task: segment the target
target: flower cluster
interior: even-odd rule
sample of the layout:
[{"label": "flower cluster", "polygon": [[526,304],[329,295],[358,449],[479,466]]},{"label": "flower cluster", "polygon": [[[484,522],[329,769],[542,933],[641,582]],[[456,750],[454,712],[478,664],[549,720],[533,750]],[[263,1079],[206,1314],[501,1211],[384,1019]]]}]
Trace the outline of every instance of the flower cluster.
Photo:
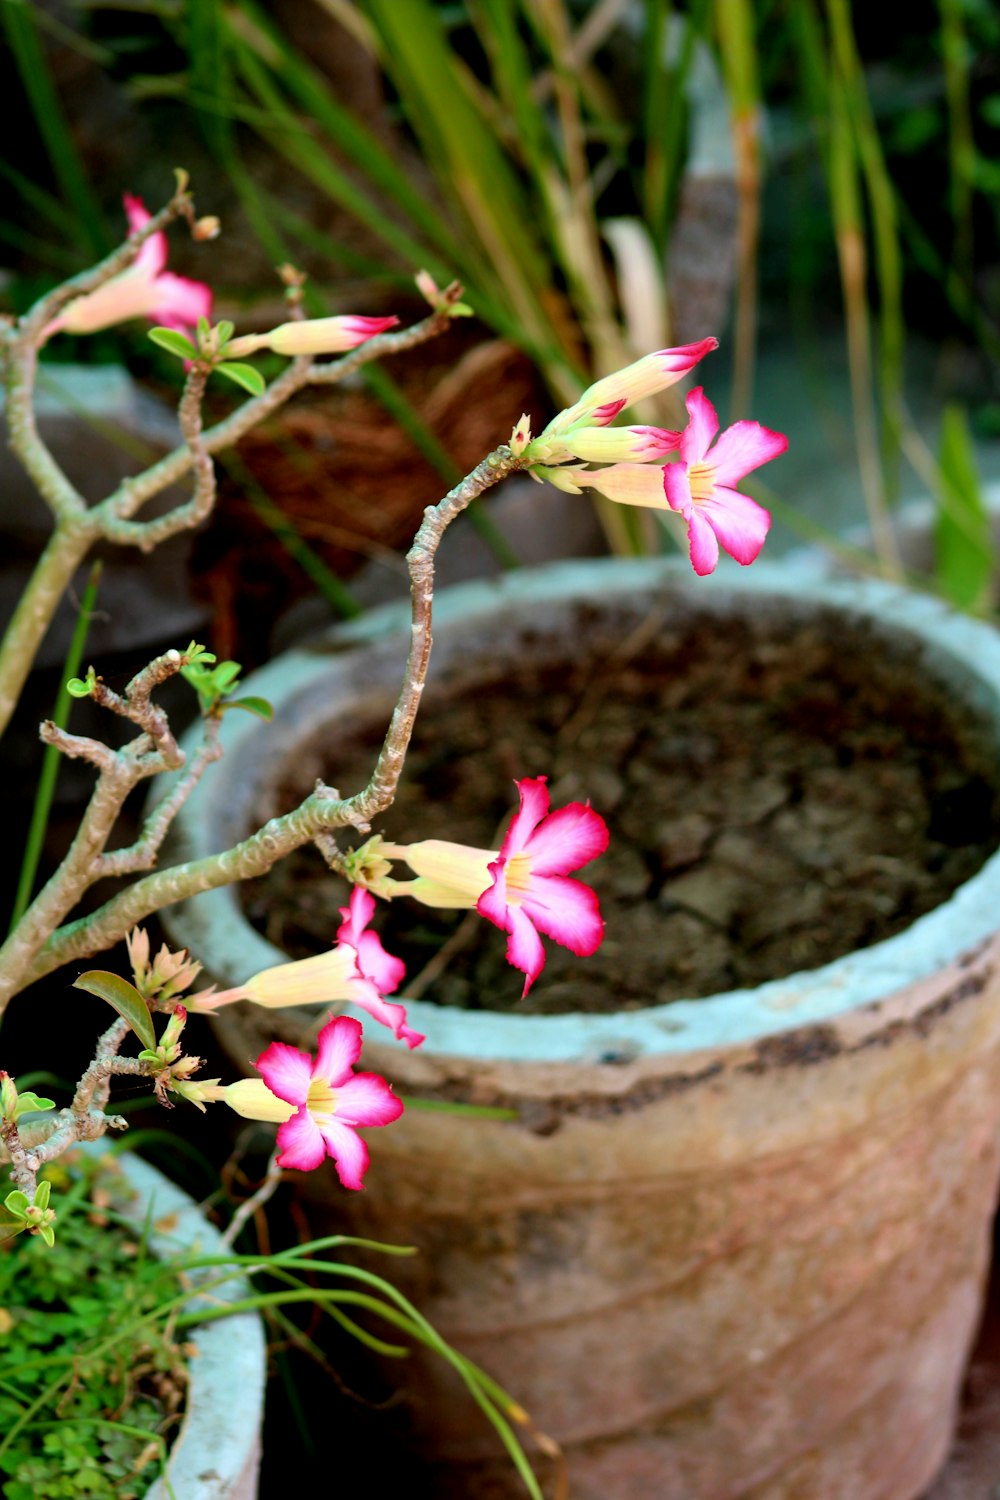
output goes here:
[{"label": "flower cluster", "polygon": [[[686,523],[691,563],[698,575],[710,574],[717,565],[720,546],[743,566],[756,560],[769,530],[770,515],[761,505],[735,488],[750,472],[787,450],[787,437],[751,421],[738,421],[717,437],[720,428],[714,408],[699,386],[685,398],[689,421],[682,432],[647,426],[608,426],[627,407],[676,383],[718,344],[710,337],[697,343],[654,353],[589,387],[575,405],[558,414],[537,438],[531,439],[526,417],[515,428],[511,446],[521,455],[533,476],[574,494],[591,487],[615,502],[677,513]],[[581,468],[574,460],[607,465],[600,469]]]},{"label": "flower cluster", "polygon": [[[199,974],[199,963],[163,948],[153,957],[147,935],[137,928],[127,938],[134,981],[93,969],[73,982],[116,1008],[118,1019],[101,1038],[69,1111],[39,1122],[53,1102],[22,1091],[0,1071],[0,1145],[17,1187],[4,1202],[13,1228],[51,1238],[53,1214],[35,1181],[38,1167],[78,1139],[94,1138],[107,1128],[110,1083],[116,1074],[145,1077],[161,1101],[223,1102],[243,1116],[277,1123],[278,1166],[310,1171],[331,1157],[344,1187],[361,1189],[369,1158],[359,1130],[393,1123],[405,1107],[383,1078],[358,1070],[363,1022],[339,1009],[351,1005],[411,1050],[425,1042],[397,998],[406,971],[371,928],[377,899],[412,898],[429,906],[473,909],[505,935],[507,960],[523,975],[522,999],[544,970],[546,938],[585,958],[599,949],[605,930],[596,892],[572,875],[607,849],[609,829],[587,802],[552,809],[544,775],[516,781],[520,804],[498,849],[476,848],[436,838],[391,845],[378,836],[333,860],[353,886],[329,951],[267,968],[229,989],[205,988],[179,1002]],[[468,312],[456,282],[441,290],[425,271],[416,280],[432,315],[395,335],[395,316],[303,316],[301,272],[283,267],[290,319],[266,331],[236,334],[231,321],[211,326],[212,290],[168,271],[165,226],[183,215],[199,240],[218,234],[217,220],[197,219],[181,173],[176,195],[154,220],[136,196],[123,200],[131,238],[102,265],[46,295],[33,312],[0,328],[9,366],[28,393],[39,347],[58,333],[87,334],[139,317],[158,324],[149,337],[184,363],[187,383],[179,411],[185,448],[156,469],[164,485],[190,471],[194,481],[193,500],[164,518],[144,523],[121,500],[92,507],[105,539],[146,547],[208,514],[214,498],[213,454],[228,423],[205,432],[200,403],[207,379],[216,370],[251,395],[236,424],[244,432],[294,389],[341,378],[376,354],[409,348],[441,332],[452,318]],[[387,735],[384,761],[398,778],[426,674],[431,635],[432,559],[444,528],[491,484],[518,469],[573,494],[593,488],[615,503],[648,507],[682,519],[695,572],[711,574],[723,549],[744,566],[758,557],[769,527],[769,512],[737,487],[750,472],[786,451],[787,438],[753,421],[738,421],[721,433],[715,411],[700,386],[687,393],[687,425],[679,431],[648,425],[613,425],[619,416],[684,379],[718,343],[712,338],[656,352],[594,382],[534,438],[525,415],[510,438],[425,514],[410,570],[414,649]],[[133,721],[141,734],[121,752],[47,724],[42,738],[95,766],[107,801],[112,783],[126,796],[143,776],[181,770],[181,778],[134,846],[108,851],[100,840],[87,864],[71,860],[57,873],[29,940],[8,943],[15,971],[6,975],[6,996],[27,982],[41,953],[51,948],[60,917],[99,877],[149,871],[173,817],[220,749],[217,720],[230,708],[268,711],[261,699],[231,699],[238,666],[221,662],[194,644],[156,659],[117,694],[91,669],[68,687]],[[317,1055],[274,1041],[256,1060],[257,1077],[229,1083],[195,1078],[202,1062],[182,1050],[189,1015],[208,1014],[240,1001],[266,1008],[318,1005],[336,1007],[318,1033]],[[275,817],[258,866],[226,853],[226,880],[248,878],[315,836],[354,824],[367,827],[372,811],[353,817],[359,801],[384,812],[396,783],[378,770],[365,793],[339,806],[338,821]],[[194,684],[207,725],[205,742],[190,768],[149,693],[179,671]],[[30,472],[52,477],[58,466],[36,450],[33,423],[12,424],[12,442]],[[296,361],[269,389],[260,370],[238,362],[266,350]],[[65,545],[83,535],[59,485],[53,506]],[[194,863],[163,900],[206,888]],[[142,1043],[138,1056],[119,1055],[129,1031]],[[357,351],[351,358],[318,366],[312,356]],[[95,826],[112,831],[103,801]],[[395,860],[409,867],[406,879],[392,877]],[[159,492],[147,473],[144,499]],[[105,943],[123,935],[123,925],[103,935]]]},{"label": "flower cluster", "polygon": [[[389,845],[376,837],[354,855],[353,868],[373,870],[380,894],[413,896],[428,906],[473,908],[507,934],[507,959],[525,974],[523,996],[541,972],[545,961],[540,932],[581,956],[593,955],[603,939],[604,926],[593,890],[568,876],[606,849],[609,830],[590,805],[572,803],[552,813],[544,777],[519,781],[520,806],[499,851],[485,850],[439,840],[424,840],[408,846]],[[331,1018],[320,1033],[316,1059],[283,1043],[274,1043],[255,1061],[260,1077],[220,1087],[218,1079],[199,1084],[184,1078],[173,1090],[202,1107],[206,1101],[222,1101],[245,1117],[278,1123],[279,1166],[309,1170],[331,1155],[343,1186],[360,1189],[369,1156],[356,1128],[392,1123],[404,1108],[382,1077],[351,1071],[360,1054],[363,1027],[351,1017]],[[360,1007],[413,1049],[425,1039],[407,1024],[405,1007],[386,998],[403,980],[404,968],[368,926],[376,904],[368,889],[355,885],[332,952],[265,969],[240,986],[225,991],[205,990],[191,997],[188,1010],[209,1013],[239,1000],[274,1007],[343,1001]],[[406,860],[416,879],[396,882],[382,873],[393,859]],[[141,953],[142,942],[133,938],[132,947]]]}]

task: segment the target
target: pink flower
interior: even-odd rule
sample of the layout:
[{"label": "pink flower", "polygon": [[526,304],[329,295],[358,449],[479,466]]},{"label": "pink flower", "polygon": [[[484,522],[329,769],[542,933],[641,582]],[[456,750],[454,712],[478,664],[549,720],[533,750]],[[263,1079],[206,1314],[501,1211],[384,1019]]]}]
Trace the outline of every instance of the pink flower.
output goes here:
[{"label": "pink flower", "polygon": [[404,859],[417,878],[411,881],[383,881],[384,894],[411,896],[432,908],[474,908],[508,934],[507,959],[527,975],[522,999],[545,965],[539,930],[580,956],[592,955],[604,938],[597,897],[588,887],[565,876],[602,853],[608,844],[608,830],[601,817],[586,804],[572,803],[550,814],[546,777],[517,781],[521,804],[499,852],[430,838],[407,846],[380,842],[379,854],[386,859]]},{"label": "pink flower", "polygon": [[[200,317],[211,317],[212,291],[207,285],[165,271],[168,251],[165,233],[157,232],[144,241],[136,259],[130,266],[93,292],[72,301],[46,328],[46,336],[61,331],[76,334],[87,334],[138,317],[146,317],[156,324],[190,334]],[[130,233],[135,234],[149,222],[150,216],[140,198],[125,194],[124,202]]]},{"label": "pink flower", "polygon": [[334,1160],[340,1181],[346,1188],[359,1190],[369,1163],[368,1147],[357,1133],[357,1127],[388,1125],[403,1113],[403,1104],[380,1075],[352,1071],[361,1051],[362,1026],[350,1017],[331,1019],[319,1033],[316,1058],[284,1043],[272,1042],[255,1064],[270,1092],[296,1110],[278,1129],[279,1166],[309,1171],[319,1166],[327,1154]]},{"label": "pink flower", "polygon": [[343,1000],[361,1007],[412,1049],[426,1039],[408,1026],[405,1006],[386,1000],[383,992],[397,989],[406,972],[402,961],[386,953],[376,933],[365,930],[376,905],[369,892],[356,885],[352,891],[349,907],[339,909],[344,919],[336,934],[336,944],[330,951],[272,967],[258,973],[242,985],[221,992],[203,991],[188,1000],[190,1010],[206,1013],[244,999],[270,1009]]},{"label": "pink flower", "polygon": [[690,421],[681,435],[678,463],[667,464],[663,471],[664,492],[669,507],[683,516],[687,524],[691,564],[698,575],[709,575],[717,566],[720,544],[739,564],[748,565],[758,556],[770,525],[769,511],[732,487],[753,470],[787,450],[788,438],[753,421],[740,420],[728,428],[711,447],[719,426],[716,411],[699,387],[685,398]]},{"label": "pink flower", "polygon": [[285,323],[264,334],[248,334],[232,340],[226,348],[226,358],[242,358],[265,348],[286,356],[327,354],[348,351],[398,324],[399,320],[396,316],[337,315],[323,318]]},{"label": "pink flower", "polygon": [[354,951],[357,974],[351,985],[351,1000],[390,1030],[412,1050],[426,1039],[407,1025],[405,1007],[384,999],[383,992],[393,993],[405,978],[405,966],[401,960],[387,953],[376,933],[366,928],[375,910],[375,902],[370,892],[359,886],[354,886],[348,907],[338,909],[344,919],[337,933],[337,947]]},{"label": "pink flower", "polygon": [[593,954],[603,939],[604,925],[595,893],[582,883],[564,877],[603,852],[608,845],[608,831],[603,819],[586,804],[572,803],[550,814],[545,777],[523,779],[517,783],[521,804],[496,859],[488,867],[493,882],[475,903],[478,912],[508,934],[507,960],[526,974],[523,998],[544,967],[545,957],[539,931],[581,957]]},{"label": "pink flower", "polygon": [[632,405],[677,383],[707,354],[719,346],[716,337],[709,337],[694,343],[654,352],[599,380],[586,389],[576,403],[555,416],[542,434],[542,438],[564,432],[577,424],[607,425],[625,405]]}]

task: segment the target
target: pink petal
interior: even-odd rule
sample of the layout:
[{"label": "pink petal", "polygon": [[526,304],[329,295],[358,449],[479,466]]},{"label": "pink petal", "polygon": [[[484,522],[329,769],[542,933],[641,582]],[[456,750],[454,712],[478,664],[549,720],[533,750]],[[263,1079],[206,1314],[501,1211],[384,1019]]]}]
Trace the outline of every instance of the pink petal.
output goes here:
[{"label": "pink petal", "polygon": [[702,508],[693,506],[686,518],[687,522],[690,560],[695,571],[701,577],[712,573],[717,565],[719,554],[718,540],[710,522],[702,513]]},{"label": "pink petal", "polygon": [[690,464],[704,459],[711,441],[719,429],[717,414],[712,404],[704,394],[703,388],[697,387],[687,395],[686,404],[689,415],[689,423],[682,433],[679,448],[681,460]]},{"label": "pink petal", "polygon": [[311,1069],[311,1077],[323,1078],[335,1089],[340,1087],[351,1075],[352,1068],[360,1055],[362,1043],[362,1024],[353,1018],[340,1016],[332,1019],[320,1030],[318,1037],[315,1067]]},{"label": "pink petal", "polygon": [[532,831],[548,812],[550,800],[546,785],[547,778],[543,776],[534,779],[528,778],[516,782],[520,796],[520,807],[509,828],[500,852],[504,860],[523,850]]},{"label": "pink petal", "polygon": [[559,876],[533,878],[528,895],[523,900],[522,909],[539,930],[579,956],[589,956],[599,947],[604,935],[604,926],[596,894],[584,883]]},{"label": "pink petal", "polygon": [[403,1112],[403,1101],[394,1094],[388,1084],[381,1076],[371,1073],[358,1073],[336,1090],[335,1115],[340,1122],[352,1126],[384,1126],[398,1119]]},{"label": "pink petal", "polygon": [[626,397],[621,399],[609,401],[598,407],[588,414],[588,420],[591,425],[600,426],[608,426],[623,409],[627,405]]},{"label": "pink petal", "polygon": [[732,486],[753,470],[785,452],[788,446],[788,436],[764,427],[754,421],[743,420],[733,424],[720,435],[711,454],[717,484]]},{"label": "pink petal", "polygon": [[425,1040],[425,1036],[416,1032],[407,1025],[407,1014],[404,1006],[384,1000],[374,984],[365,979],[351,981],[351,1000],[376,1020],[390,1029],[396,1038],[404,1041],[411,1050]]},{"label": "pink petal", "polygon": [[725,550],[740,564],[748,565],[755,560],[762,548],[770,525],[770,513],[749,497],[734,490],[716,486],[712,497],[701,503],[700,509]]},{"label": "pink petal", "polygon": [[553,812],[540,823],[528,837],[524,852],[530,856],[532,877],[555,874],[562,875],[579,868],[602,853],[608,847],[609,833],[603,819],[587,805],[575,802]]},{"label": "pink petal", "polygon": [[339,910],[343,920],[336,934],[337,941],[345,941],[357,949],[362,934],[375,911],[375,900],[369,891],[362,886],[355,885],[352,890],[348,906]]},{"label": "pink petal", "polygon": [[663,488],[667,503],[671,509],[686,517],[691,515],[694,505],[688,474],[688,466],[683,461],[666,465],[663,470]]},{"label": "pink petal", "polygon": [[351,1127],[332,1119],[323,1122],[321,1133],[328,1152],[334,1160],[340,1183],[348,1189],[362,1190],[363,1178],[369,1164],[369,1153],[366,1145]]},{"label": "pink petal", "polygon": [[150,311],[149,316],[156,322],[185,331],[193,329],[201,317],[211,318],[213,292],[206,284],[167,272],[161,272],[155,280],[156,305]]},{"label": "pink petal", "polygon": [[349,347],[353,347],[399,324],[398,316],[387,316],[381,317],[358,315],[343,315],[340,320],[344,326],[345,333],[351,340]]},{"label": "pink petal", "polygon": [[522,999],[527,994],[531,986],[543,969],[545,960],[544,949],[535,927],[524,909],[512,907],[507,912],[507,926],[508,938],[506,950],[507,961],[527,975],[522,992]]},{"label": "pink petal", "polygon": [[[151,279],[157,276],[166,265],[168,256],[168,247],[166,235],[161,230],[148,238],[143,244],[132,267]],[[133,195],[125,194],[123,200],[130,234],[134,234],[146,226],[151,218],[141,199]]]},{"label": "pink petal", "polygon": [[686,373],[707,354],[718,347],[718,339],[712,335],[702,340],[658,352],[655,357],[662,361],[664,368],[673,372]]},{"label": "pink petal", "polygon": [[255,1065],[272,1093],[289,1103],[300,1106],[305,1104],[313,1072],[312,1060],[308,1054],[281,1042],[273,1042],[257,1060]]},{"label": "pink petal", "polygon": [[321,1164],[326,1155],[326,1147],[319,1128],[305,1108],[301,1108],[293,1117],[278,1127],[277,1142],[282,1154],[277,1158],[277,1166],[309,1171],[313,1170]]},{"label": "pink petal", "polygon": [[377,934],[371,931],[362,933],[357,947],[358,967],[363,977],[372,981],[380,991],[391,993],[398,989],[405,977],[406,969],[402,960],[386,952]]},{"label": "pink petal", "polygon": [[489,865],[488,869],[493,878],[493,883],[476,901],[476,910],[502,930],[507,930],[508,904],[506,885],[506,860],[501,856]]}]

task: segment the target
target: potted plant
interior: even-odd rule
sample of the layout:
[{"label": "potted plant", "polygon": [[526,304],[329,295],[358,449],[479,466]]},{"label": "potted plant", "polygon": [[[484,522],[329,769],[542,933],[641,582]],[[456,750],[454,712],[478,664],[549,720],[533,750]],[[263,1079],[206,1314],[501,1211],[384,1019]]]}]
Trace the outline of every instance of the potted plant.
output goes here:
[{"label": "potted plant", "polygon": [[[777,1493],[783,1483],[813,1494],[877,1494],[917,1496],[946,1454],[965,1355],[976,1321],[995,1196],[997,998],[995,981],[997,735],[1000,731],[1000,656],[992,631],[926,599],[874,583],[821,583],[762,568],[702,585],[664,561],[570,564],[440,596],[435,615],[435,668],[413,754],[431,767],[406,804],[409,818],[437,780],[452,818],[463,813],[459,770],[444,763],[441,743],[493,693],[509,739],[530,758],[537,748],[525,703],[575,682],[581,701],[552,710],[569,718],[595,694],[641,727],[657,692],[670,698],[679,745],[655,758],[608,819],[665,862],[649,898],[626,867],[618,915],[631,903],[663,934],[658,961],[642,970],[651,1000],[673,983],[675,998],[648,1005],[635,991],[636,925],[616,934],[604,887],[610,997],[588,1014],[596,958],[560,974],[552,1013],[408,1001],[408,1023],[429,1039],[411,1052],[370,1041],[366,1055],[407,1098],[469,1103],[508,1115],[466,1119],[412,1107],[379,1152],[364,1195],[347,1208],[358,1233],[400,1236],[424,1250],[403,1283],[436,1322],[503,1380],[564,1449],[574,1495]],[[377,717],[406,628],[403,612],[388,608],[276,661],[252,682],[278,704],[274,726],[231,725],[221,794],[193,798],[175,828],[175,858],[195,862],[296,795],[307,777],[354,769],[348,725]],[[823,844],[839,850],[837,755],[850,756],[862,783],[879,777],[904,743],[942,759],[943,780],[914,818],[937,818],[937,855],[962,834],[963,802],[981,851],[942,904],[911,921],[897,910],[895,934],[797,973],[798,915],[832,879]],[[669,829],[636,838],[630,823],[662,816],[647,790],[653,774],[678,786],[678,761],[719,774],[684,711],[686,657],[706,699],[729,696],[809,720],[813,768],[762,754],[755,785],[729,749],[730,827],[699,830],[688,794],[672,821],[679,841],[728,844],[699,890],[696,852],[669,851]],[[765,891],[757,944],[779,894],[794,929],[770,944],[778,977],[728,993],[687,992],[662,951],[687,922],[706,946],[719,929],[704,892],[731,883],[737,854]],[[227,989],[287,958],[251,925],[229,887],[166,914],[175,938],[212,955],[213,973]],[[433,1409],[424,1457],[448,1469],[457,1494],[497,1476],[456,1392],[420,1371],[420,1403]],[[285,1012],[224,1006],[215,1019],[230,1055],[246,1057],[302,1023]],[[764,883],[762,831],[779,819],[778,841],[802,843],[794,892]],[[585,721],[605,775],[627,781],[612,719]],[[658,677],[620,653],[643,629],[661,645]],[[875,909],[886,896],[877,846],[861,853]],[[276,882],[251,899],[275,921]],[[496,971],[468,966],[466,990]],[[421,834],[447,815],[432,803]],[[565,783],[580,770],[552,755]],[[304,908],[318,898],[297,873]],[[528,663],[520,698],[508,689]]]},{"label": "potted plant", "polygon": [[[6,1240],[0,1253],[5,1318],[0,1356],[3,1366],[3,1437],[0,1448],[4,1493],[10,1496],[115,1495],[157,1500],[172,1491],[196,1499],[254,1500],[257,1490],[265,1368],[262,1316],[248,1307],[222,1320],[188,1328],[192,1274],[205,1283],[205,1270],[188,1270],[203,1257],[225,1257],[226,1242],[193,1201],[152,1166],[131,1154],[101,1148],[70,1156],[44,1179],[62,1200],[58,1245],[49,1246],[39,1237]],[[221,1309],[250,1295],[240,1267],[212,1278],[208,1305]]]},{"label": "potted plant", "polygon": [[[10,442],[52,514],[53,532],[0,643],[0,721],[7,725],[52,617],[90,548],[99,541],[148,549],[198,523],[211,509],[215,493],[213,455],[306,384],[339,380],[380,352],[410,347],[444,332],[462,308],[458,286],[441,291],[426,276],[420,281],[432,313],[413,329],[387,335],[395,320],[336,316],[306,321],[302,311],[302,277],[286,267],[291,319],[266,333],[234,339],[232,324],[209,324],[210,290],[167,272],[165,227],[184,217],[199,241],[215,237],[217,221],[196,218],[183,173],[167,207],[151,217],[137,199],[125,199],[131,236],[99,265],[44,294],[27,313],[2,327]],[[174,816],[220,751],[217,734],[224,713],[234,707],[269,716],[267,703],[235,697],[239,669],[195,644],[159,654],[117,692],[91,666],[81,678],[67,666],[66,701],[84,698],[123,721],[126,741],[118,747],[95,734],[73,734],[55,717],[40,728],[49,755],[77,760],[90,769],[95,784],[70,847],[37,893],[31,868],[0,955],[0,1014],[33,981],[71,957],[94,953],[127,936],[131,979],[97,968],[78,974],[74,985],[109,1004],[118,1016],[101,1034],[65,1108],[57,1109],[0,1068],[0,1156],[10,1183],[0,1207],[2,1239],[53,1247],[63,1210],[48,1173],[69,1150],[127,1126],[111,1098],[119,1078],[146,1083],[161,1102],[228,1103],[237,1113],[282,1124],[281,1158],[261,1191],[272,1192],[282,1165],[302,1165],[303,1131],[314,1146],[316,1098],[325,1099],[323,1139],[346,1187],[361,1188],[368,1156],[357,1126],[393,1123],[404,1107],[381,1077],[355,1071],[362,1028],[355,1019],[330,1015],[298,1107],[284,1098],[302,1083],[301,1068],[283,1082],[282,1058],[260,1059],[278,1094],[256,1079],[200,1079],[201,1059],[186,1051],[184,997],[201,965],[164,947],[153,956],[145,930],[102,909],[71,917],[96,882],[114,876],[140,907],[152,892],[146,882]],[[84,334],[142,315],[161,321],[154,340],[188,365],[180,407],[181,447],[98,502],[89,504],[59,465],[38,432],[34,407],[39,351],[63,330]],[[283,1287],[300,1272],[365,1283],[365,1291],[340,1286],[308,1294],[321,1305],[358,1304],[452,1362],[503,1439],[530,1493],[539,1494],[509,1421],[520,1413],[503,1391],[442,1340],[390,1283],[331,1259],[316,1260],[307,1245],[287,1255],[253,1256],[255,1272],[277,1274]],[[380,962],[378,944],[357,901],[338,959],[343,986],[369,998],[370,1013],[403,1029],[375,989],[367,967]],[[154,693],[184,672],[205,715],[205,741],[189,764]],[[167,798],[125,843],[112,843],[128,798],[141,782],[171,767],[183,773]],[[431,530],[430,556],[446,524],[497,478],[520,465],[508,449],[490,456],[443,504]],[[252,397],[230,419],[205,432],[200,408],[206,380],[217,370]],[[289,848],[354,820],[355,810],[321,794],[301,825],[288,825]],[[139,516],[142,506],[185,474],[192,476],[192,499],[148,520]],[[265,347],[290,361],[272,384],[242,358]],[[391,800],[395,778],[382,773],[368,791],[372,807]],[[177,1326],[231,1314],[226,1305],[178,1314]],[[46,1022],[32,1030],[43,1061],[48,1046],[45,996],[32,991]],[[411,664],[401,702],[416,694],[426,662]],[[403,755],[409,728],[405,717],[391,729],[392,749]],[[230,1253],[223,1266],[209,1256],[224,1281],[243,1267],[243,1258]],[[40,795],[32,834],[44,829],[44,798]],[[263,832],[257,851],[269,859],[271,831]],[[315,355],[347,352],[347,359],[320,364]],[[250,1299],[281,1302],[282,1292]],[[680,350],[678,371],[692,361]],[[338,1104],[348,1118],[331,1120]],[[146,913],[162,905],[162,890]],[[73,648],[82,657],[79,628]]]}]

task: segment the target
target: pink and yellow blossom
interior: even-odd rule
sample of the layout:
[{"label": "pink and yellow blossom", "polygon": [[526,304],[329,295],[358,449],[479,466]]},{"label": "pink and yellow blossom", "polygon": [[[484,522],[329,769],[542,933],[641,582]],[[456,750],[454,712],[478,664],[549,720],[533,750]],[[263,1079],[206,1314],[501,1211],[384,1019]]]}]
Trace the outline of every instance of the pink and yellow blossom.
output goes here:
[{"label": "pink and yellow blossom", "polygon": [[374,897],[358,885],[352,891],[349,906],[340,909],[343,920],[337,932],[335,945],[331,951],[262,970],[244,984],[220,992],[206,991],[190,998],[189,1008],[197,1012],[210,1012],[243,999],[269,1009],[339,1001],[351,1002],[385,1025],[412,1050],[426,1038],[408,1025],[405,1007],[384,997],[398,988],[406,973],[402,961],[387,953],[376,933],[366,929],[375,908]]},{"label": "pink and yellow blossom", "polygon": [[225,358],[239,359],[265,349],[290,357],[340,353],[353,349],[378,334],[398,325],[399,320],[396,316],[372,317],[357,315],[341,315],[316,319],[292,321],[279,325],[268,333],[243,335],[230,341],[225,350]]},{"label": "pink and yellow blossom", "polygon": [[733,487],[749,473],[787,450],[788,438],[753,421],[740,420],[719,435],[719,422],[714,408],[700,387],[687,394],[688,424],[681,435],[678,461],[662,470],[666,504],[686,520],[692,566],[699,575],[710,574],[717,565],[720,546],[742,566],[753,562],[761,550],[770,525],[770,513],[751,498]]},{"label": "pink and yellow blossom", "polygon": [[[384,1126],[399,1118],[404,1106],[383,1078],[375,1074],[353,1072],[361,1051],[362,1027],[354,1018],[331,1018],[319,1033],[316,1058],[282,1042],[273,1042],[255,1063],[274,1104],[261,1099],[258,1106],[271,1109],[271,1119],[280,1108],[289,1111],[278,1128],[278,1166],[312,1171],[329,1155],[334,1161],[341,1183],[349,1189],[360,1190],[369,1162],[368,1148],[357,1132],[359,1127]],[[250,1099],[244,1085],[240,1102],[246,1108]]]},{"label": "pink and yellow blossom", "polygon": [[507,960],[526,975],[522,999],[543,969],[545,958],[540,932],[581,956],[590,956],[602,942],[604,928],[597,897],[589,887],[566,876],[602,853],[608,844],[608,830],[602,818],[588,804],[572,803],[550,814],[545,776],[517,781],[521,804],[499,851],[484,850],[440,840],[426,840],[407,846],[383,846],[388,857],[403,857],[418,878],[399,887],[431,907],[474,908],[507,934]]},{"label": "pink and yellow blossom", "polygon": [[[166,270],[168,250],[166,235],[159,230],[144,241],[134,262],[126,269],[92,292],[72,300],[44,331],[46,338],[57,332],[88,334],[134,318],[144,317],[156,324],[190,334],[200,318],[210,318],[212,305],[212,290],[203,283],[178,276]],[[149,223],[151,217],[140,198],[125,194],[124,202],[130,233],[135,234]]]},{"label": "pink and yellow blossom", "polygon": [[576,403],[557,415],[542,434],[542,438],[565,432],[571,427],[585,423],[589,425],[605,425],[626,406],[631,406],[670,387],[679,381],[708,353],[718,347],[718,340],[712,336],[687,345],[656,351],[599,380],[586,389]]}]

